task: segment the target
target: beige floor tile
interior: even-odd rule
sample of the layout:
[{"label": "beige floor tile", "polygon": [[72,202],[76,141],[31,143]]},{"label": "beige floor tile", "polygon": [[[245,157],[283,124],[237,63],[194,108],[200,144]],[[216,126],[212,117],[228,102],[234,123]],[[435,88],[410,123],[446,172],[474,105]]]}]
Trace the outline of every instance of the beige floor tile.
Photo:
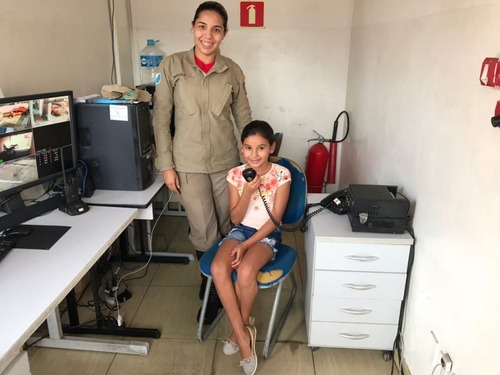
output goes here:
[{"label": "beige floor tile", "polygon": [[185,339],[179,339],[175,340],[167,339],[160,339],[154,341],[147,356],[143,357],[127,355],[117,355],[106,375],[120,375],[129,374],[152,375],[163,375],[172,374],[179,375],[183,374],[190,375],[211,374],[212,363],[215,343],[215,339],[200,343],[194,339],[189,340]]},{"label": "beige floor tile", "polygon": [[177,234],[178,231],[183,221],[187,221],[186,217],[174,216],[162,216],[160,217],[156,216],[151,222],[151,228],[153,231],[153,245],[157,240],[159,245],[163,242],[166,249]]},{"label": "beige floor tile", "polygon": [[42,348],[31,347],[28,351],[28,356],[30,364],[31,375],[86,375],[90,374],[97,375],[105,375],[113,360],[115,354],[69,350]]},{"label": "beige floor tile", "polygon": [[336,349],[330,348],[321,348],[312,352],[316,371],[316,375],[346,374],[351,375],[386,375],[390,373],[392,362],[386,362],[382,357],[382,351],[370,350]]},{"label": "beige floor tile", "polygon": [[[289,314],[278,339],[279,342],[296,342],[303,343],[307,341],[307,335],[305,327],[304,302],[301,291],[298,291]],[[267,311],[258,321],[257,326],[259,330],[257,336],[259,340],[264,340],[268,329],[268,320],[270,316],[273,302],[274,302],[274,294],[272,290],[265,290],[261,295],[262,298],[256,300],[254,311]],[[278,309],[277,316],[279,317],[284,308],[289,296],[289,291],[282,290],[280,306]]]},{"label": "beige floor tile", "polygon": [[[302,292],[298,291],[293,304],[286,321],[278,338],[277,342],[290,342],[307,343],[307,334],[304,321],[304,304]],[[272,306],[275,294],[272,288],[267,290],[260,290],[254,305],[252,313],[256,319],[255,325],[257,329],[257,341],[264,341],[267,333]],[[226,315],[221,319],[218,335],[218,339],[226,339],[230,334],[232,329]],[[290,292],[283,290],[281,297],[282,300],[277,313],[277,320],[284,309],[285,302],[288,298]]]},{"label": "beige floor tile", "polygon": [[[132,323],[137,327],[152,327],[161,329],[161,338],[172,338],[195,339],[198,325],[196,319],[197,312],[202,303],[198,297],[198,288],[188,287],[152,286],[150,286],[142,303]],[[209,338],[215,338],[214,332]]]},{"label": "beige floor tile", "polygon": [[165,251],[189,253],[194,253],[194,248],[188,237],[189,229],[189,225],[186,217],[162,216],[159,221],[153,232],[153,247],[158,251]]},{"label": "beige floor tile", "polygon": [[124,276],[122,281],[129,285],[149,285],[154,277],[160,264],[155,263],[131,262],[127,262],[122,265],[119,273],[120,277]]},{"label": "beige floor tile", "polygon": [[[314,368],[311,351],[306,345],[294,343],[277,343],[272,353],[267,359],[263,359],[261,354],[263,344],[257,341],[256,349],[258,360],[258,368],[256,374],[261,375],[314,375]],[[217,343],[214,359],[214,375],[243,375],[242,369],[239,366],[240,357],[238,353],[231,356],[226,356],[222,351],[222,344],[219,340]]]},{"label": "beige floor tile", "polygon": [[201,282],[200,272],[198,266],[198,262],[195,260],[186,265],[184,264],[159,264],[158,269],[150,285],[182,286],[199,287]]},{"label": "beige floor tile", "polygon": [[282,231],[282,241],[283,243],[295,248],[296,248],[296,239],[294,233],[295,232],[292,232]]}]

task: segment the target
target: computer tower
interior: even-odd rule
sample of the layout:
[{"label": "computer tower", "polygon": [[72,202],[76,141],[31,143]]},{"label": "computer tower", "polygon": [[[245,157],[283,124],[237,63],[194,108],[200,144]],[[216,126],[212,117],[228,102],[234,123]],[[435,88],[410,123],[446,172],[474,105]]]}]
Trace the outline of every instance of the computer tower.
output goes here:
[{"label": "computer tower", "polygon": [[138,102],[111,104],[95,103],[76,103],[75,109],[79,157],[86,165],[90,176],[96,189],[136,191],[143,190],[149,186],[153,179],[151,118],[148,103]]}]

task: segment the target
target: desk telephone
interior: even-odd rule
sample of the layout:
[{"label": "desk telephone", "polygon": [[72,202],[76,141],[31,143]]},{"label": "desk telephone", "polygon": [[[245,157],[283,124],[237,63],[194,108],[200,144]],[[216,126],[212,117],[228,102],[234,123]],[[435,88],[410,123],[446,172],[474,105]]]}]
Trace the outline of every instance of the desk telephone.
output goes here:
[{"label": "desk telephone", "polygon": [[327,208],[336,214],[341,215],[346,214],[349,209],[349,198],[348,189],[343,189],[329,195],[321,200],[320,204],[323,208]]}]

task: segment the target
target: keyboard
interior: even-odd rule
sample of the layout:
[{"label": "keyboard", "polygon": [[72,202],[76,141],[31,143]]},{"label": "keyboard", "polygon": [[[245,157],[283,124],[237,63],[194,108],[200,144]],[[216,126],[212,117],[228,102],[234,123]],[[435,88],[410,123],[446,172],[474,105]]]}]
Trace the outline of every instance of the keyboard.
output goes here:
[{"label": "keyboard", "polygon": [[15,245],[15,241],[2,239],[1,241],[0,239],[0,261],[6,256]]}]

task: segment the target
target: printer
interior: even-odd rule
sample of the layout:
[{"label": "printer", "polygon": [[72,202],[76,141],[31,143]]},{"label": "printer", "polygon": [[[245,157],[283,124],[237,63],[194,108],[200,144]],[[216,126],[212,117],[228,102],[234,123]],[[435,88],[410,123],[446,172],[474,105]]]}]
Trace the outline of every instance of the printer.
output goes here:
[{"label": "printer", "polygon": [[347,212],[353,233],[354,232],[391,233],[400,234],[404,232],[407,226],[408,222],[409,202],[407,198],[397,192],[397,186],[372,185],[350,184],[347,190],[349,208]]}]

